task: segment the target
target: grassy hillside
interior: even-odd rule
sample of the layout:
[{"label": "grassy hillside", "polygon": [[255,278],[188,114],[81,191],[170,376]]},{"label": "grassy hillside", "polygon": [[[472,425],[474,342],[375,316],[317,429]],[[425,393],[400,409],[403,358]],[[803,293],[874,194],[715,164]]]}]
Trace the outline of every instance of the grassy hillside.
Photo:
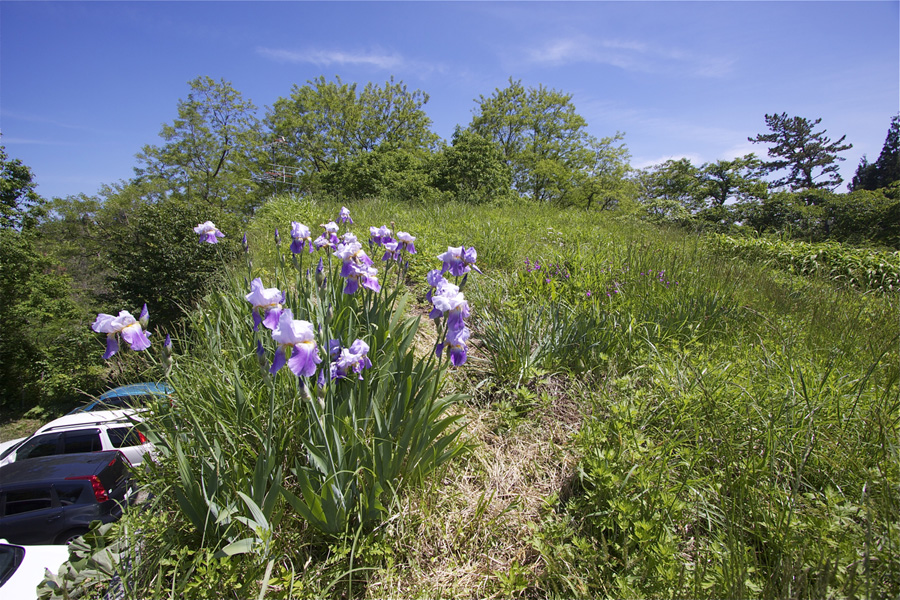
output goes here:
[{"label": "grassy hillside", "polygon": [[[415,207],[374,201],[350,205],[354,232],[363,242],[374,225],[417,236],[407,271],[389,271],[380,283],[397,293],[363,301],[314,291],[315,254],[294,268],[288,247],[291,220],[303,222],[318,236],[318,224],[335,219],[341,206],[279,198],[262,207],[247,233],[253,267],[239,265],[195,315],[171,375],[179,400],[175,411],[161,411],[159,428],[170,458],[145,478],[157,495],[152,510],[134,513],[106,533],[107,542],[139,527],[144,535],[141,554],[127,578],[139,597],[505,597],[630,597],[753,598],[896,597],[900,592],[900,506],[898,306],[897,292],[862,291],[827,269],[789,269],[719,240],[651,227],[605,213],[555,209],[541,205]],[[268,286],[279,281],[297,315],[369,341],[374,367],[351,393],[278,375],[274,384],[258,372],[245,295],[257,275]],[[435,341],[426,278],[448,246],[476,247],[479,273],[469,272],[463,290],[470,308],[467,362],[458,368],[431,359]],[[442,449],[400,456],[395,479],[380,479],[381,457],[396,458],[406,439],[402,433],[385,446],[381,422],[393,419],[429,439],[440,440],[439,422],[464,426]],[[363,457],[346,484],[360,501],[351,507],[328,485],[346,480],[347,472],[316,482],[326,472],[313,449],[345,447]],[[336,437],[316,443],[316,423],[327,423]],[[324,526],[330,505],[344,521],[336,530]],[[897,253],[887,253],[888,268],[896,281]],[[392,318],[400,308],[420,322]],[[434,397],[417,409],[418,390]],[[407,398],[399,413],[390,398]]]}]

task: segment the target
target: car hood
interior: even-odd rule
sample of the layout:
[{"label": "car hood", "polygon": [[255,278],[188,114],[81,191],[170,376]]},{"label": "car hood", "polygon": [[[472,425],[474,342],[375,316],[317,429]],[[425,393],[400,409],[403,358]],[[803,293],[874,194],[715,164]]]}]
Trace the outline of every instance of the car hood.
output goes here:
[{"label": "car hood", "polygon": [[[18,546],[26,551],[22,562],[10,578],[0,589],[0,593],[4,598],[27,599],[37,598],[37,586],[45,579],[45,569],[49,569],[55,576],[59,568],[69,557],[69,550],[67,545],[41,545],[29,546]],[[0,544],[8,545],[5,540],[0,540]]]}]

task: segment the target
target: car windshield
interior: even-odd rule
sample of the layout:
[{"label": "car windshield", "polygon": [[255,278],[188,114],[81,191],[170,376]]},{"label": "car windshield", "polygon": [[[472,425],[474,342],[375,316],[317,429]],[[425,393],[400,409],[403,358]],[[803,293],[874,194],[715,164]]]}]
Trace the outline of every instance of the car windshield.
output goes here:
[{"label": "car windshield", "polygon": [[0,455],[0,460],[4,459],[12,453],[16,451],[27,439],[27,438],[17,443],[12,445],[3,451]]},{"label": "car windshield", "polygon": [[0,587],[7,582],[22,562],[25,555],[25,550],[21,547],[4,544],[0,544]]}]

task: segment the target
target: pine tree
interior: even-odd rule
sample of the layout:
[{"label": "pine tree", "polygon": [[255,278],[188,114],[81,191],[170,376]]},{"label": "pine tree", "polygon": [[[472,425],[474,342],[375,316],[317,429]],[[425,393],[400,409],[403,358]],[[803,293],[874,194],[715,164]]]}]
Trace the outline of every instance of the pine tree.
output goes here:
[{"label": "pine tree", "polygon": [[777,187],[787,186],[793,191],[809,189],[834,189],[844,181],[839,174],[837,161],[846,160],[837,154],[851,148],[853,144],[843,144],[846,135],[833,142],[825,134],[825,130],[816,132],[812,129],[820,123],[821,119],[810,120],[802,117],[788,117],[787,113],[765,115],[765,121],[771,133],[758,135],[754,138],[747,139],[754,143],[769,143],[775,146],[768,148],[768,155],[775,159],[764,164],[769,173],[789,168],[789,174],[771,183]]},{"label": "pine tree", "polygon": [[850,190],[874,190],[886,187],[895,182],[900,181],[900,114],[893,116],[880,156],[875,163],[869,163],[864,155],[850,185]]}]

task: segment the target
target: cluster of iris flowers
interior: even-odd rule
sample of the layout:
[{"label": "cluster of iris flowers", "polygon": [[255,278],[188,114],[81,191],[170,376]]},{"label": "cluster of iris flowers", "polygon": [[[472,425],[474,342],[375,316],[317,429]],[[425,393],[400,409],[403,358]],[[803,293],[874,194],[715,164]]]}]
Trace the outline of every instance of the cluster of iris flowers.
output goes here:
[{"label": "cluster of iris flowers", "polygon": [[[319,354],[314,327],[309,321],[294,319],[292,311],[284,306],[285,296],[278,288],[265,288],[260,278],[255,278],[245,299],[251,306],[254,332],[261,325],[270,331],[277,348],[268,372],[274,375],[286,365],[297,376],[314,377],[323,359]],[[428,296],[434,307],[430,315],[431,319],[447,318],[446,336],[436,347],[437,357],[448,347],[452,365],[459,366],[466,362],[466,344],[471,334],[463,320],[469,316],[469,307],[460,289],[472,269],[481,273],[475,264],[477,254],[474,248],[451,247],[438,257],[442,262],[442,268],[431,271],[427,277],[432,289]],[[322,225],[323,233],[314,240],[307,225],[292,221],[290,251],[295,254],[323,249],[342,261],[340,274],[347,281],[342,293],[353,294],[361,287],[377,292],[381,289],[374,264],[354,234],[347,232],[339,236],[339,226],[333,221]],[[107,334],[107,348],[103,359],[108,359],[119,350],[118,337],[122,337],[134,351],[150,348],[148,326],[149,314],[145,304],[138,320],[126,311],[121,311],[117,317],[100,313],[92,326],[93,331]],[[367,355],[370,346],[358,338],[348,347],[342,347],[340,340],[330,340],[330,379],[344,379],[353,374],[361,378],[361,372],[373,365]],[[415,254],[415,237],[403,231],[395,233],[386,226],[370,227],[369,248],[384,247],[383,261],[401,261],[402,253]],[[210,220],[194,228],[202,243],[216,244],[224,235]],[[342,207],[338,219],[343,224],[353,224],[348,208]],[[258,340],[257,349],[261,365],[265,362],[263,345]],[[444,278],[445,273],[463,279],[459,286]],[[319,381],[324,384],[324,372],[319,372]],[[166,336],[166,350],[172,341]],[[318,272],[324,269],[320,258]],[[276,243],[281,241],[276,229]]]},{"label": "cluster of iris flowers", "polygon": [[[429,316],[433,319],[447,318],[446,336],[436,347],[436,354],[440,358],[445,348],[449,351],[451,364],[458,367],[467,361],[467,342],[471,334],[464,321],[470,314],[468,304],[461,290],[471,270],[482,273],[476,265],[477,253],[473,247],[468,248],[462,247],[449,247],[446,252],[437,257],[442,261],[442,268],[433,270],[427,274],[427,281],[431,287],[428,296],[434,307]],[[458,279],[462,276],[462,282],[458,285],[446,279],[444,275],[448,273]]]}]

